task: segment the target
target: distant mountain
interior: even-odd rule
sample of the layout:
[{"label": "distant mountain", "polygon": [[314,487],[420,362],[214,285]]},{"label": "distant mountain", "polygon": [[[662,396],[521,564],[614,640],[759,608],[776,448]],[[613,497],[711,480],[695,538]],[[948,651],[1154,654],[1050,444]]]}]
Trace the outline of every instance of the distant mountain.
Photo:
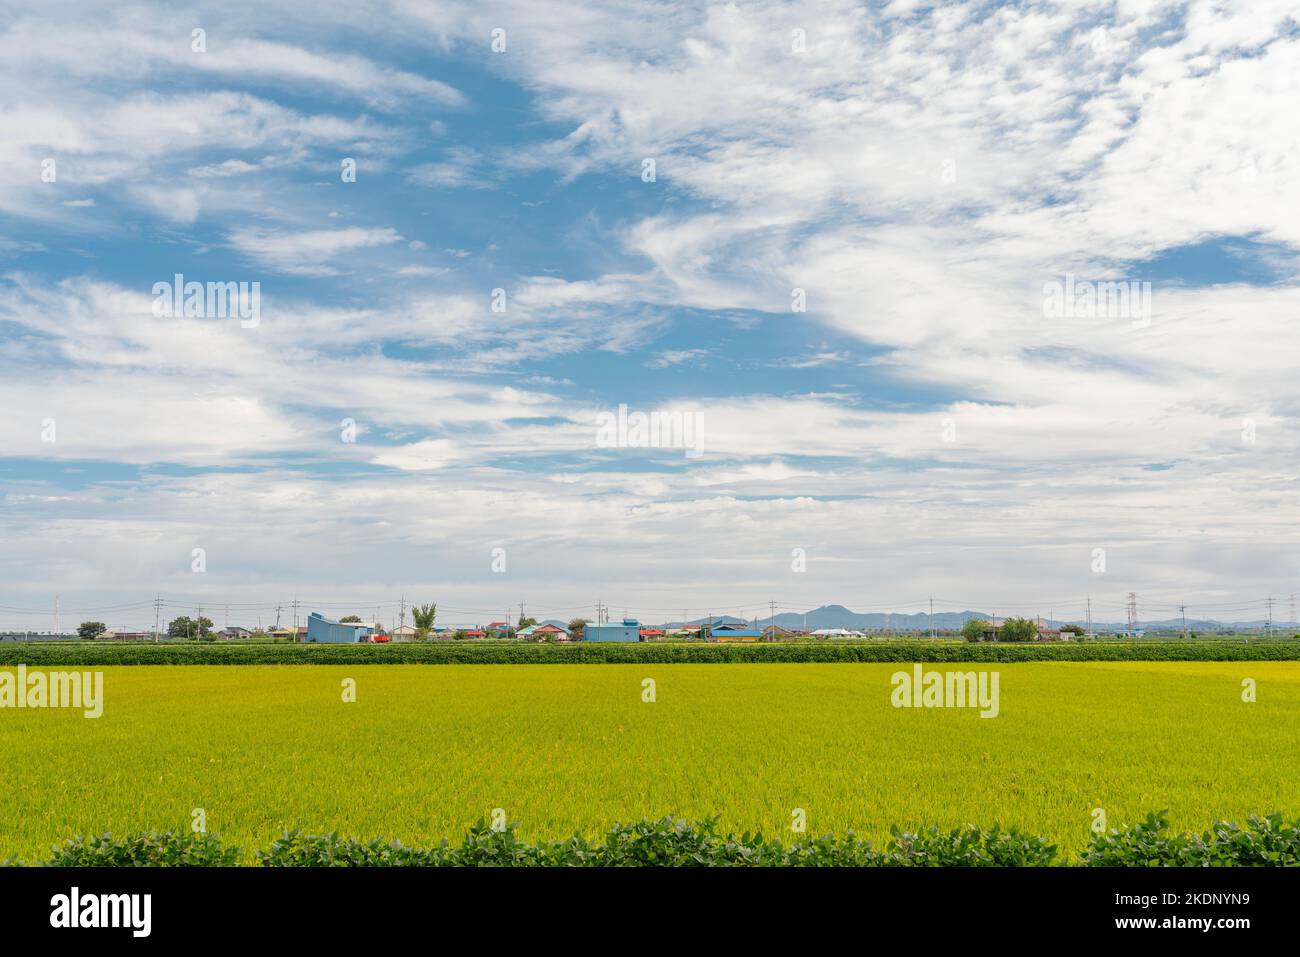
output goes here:
[{"label": "distant mountain", "polygon": [[971,618],[990,619],[990,613],[969,610],[960,612],[936,612],[933,618],[926,612],[912,614],[898,613],[856,613],[841,605],[826,605],[803,614],[781,613],[770,619],[760,619],[760,626],[774,624],[787,629],[807,629],[811,631],[824,629],[924,631],[932,627],[939,629],[959,629]]},{"label": "distant mountain", "polygon": [[[924,631],[931,627],[928,613],[908,614],[856,613],[840,605],[828,605],[803,613],[782,613],[772,617],[758,618],[759,628],[774,624],[787,629],[812,630],[841,628],[851,630],[884,629]],[[987,613],[970,611],[935,613],[933,627],[941,629],[959,629],[970,618],[990,618]],[[711,623],[752,624],[754,619],[743,619],[727,615],[718,615],[711,618],[699,618],[686,623],[693,626]],[[666,622],[664,628],[681,627],[681,622]]]},{"label": "distant mountain", "polygon": [[[929,613],[857,613],[841,605],[825,605],[802,614],[786,612],[756,620],[760,628],[773,624],[791,630],[839,629],[869,631],[926,632],[932,627],[938,630],[957,631],[971,618],[990,620],[992,615],[984,611],[935,612],[932,622]],[[1227,630],[1263,630],[1266,624],[1263,620],[1224,623],[1213,620],[1189,620],[1185,623],[1188,631],[1209,632]],[[1139,628],[1148,631],[1182,630],[1184,624],[1180,618],[1140,621]],[[708,624],[752,624],[754,620],[725,615],[718,615],[711,618],[700,618],[684,623],[693,626]],[[1091,625],[1096,631],[1117,632],[1126,629],[1126,623],[1094,620]],[[1056,629],[1065,624],[1087,625],[1084,619],[1057,619],[1041,618],[1042,626]],[[1275,633],[1296,631],[1296,623],[1273,622]],[[683,626],[683,621],[665,622],[661,627],[668,629]]]},{"label": "distant mountain", "polygon": [[751,623],[751,620],[724,615],[705,617],[686,622],[678,621],[667,622],[661,625],[661,628],[668,629],[689,626],[732,624],[742,625]]}]

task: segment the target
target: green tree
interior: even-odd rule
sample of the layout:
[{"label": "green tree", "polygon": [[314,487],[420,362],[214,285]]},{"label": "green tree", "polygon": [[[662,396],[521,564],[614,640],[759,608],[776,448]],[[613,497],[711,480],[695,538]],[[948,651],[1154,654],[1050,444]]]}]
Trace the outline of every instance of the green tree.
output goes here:
[{"label": "green tree", "polygon": [[427,639],[429,632],[433,629],[436,617],[436,603],[432,604],[416,605],[412,607],[413,620],[416,630],[416,637],[421,640]]},{"label": "green tree", "polygon": [[1037,639],[1038,631],[1037,626],[1033,621],[1023,618],[1007,618],[998,632],[998,640],[1005,642],[1029,642]]},{"label": "green tree", "polygon": [[361,619],[360,616],[354,614],[343,617],[339,619],[340,623],[360,623]]},{"label": "green tree", "polygon": [[571,640],[578,641],[583,640],[585,626],[589,621],[584,618],[575,618],[568,623],[567,630],[569,631]]},{"label": "green tree", "polygon": [[107,630],[106,626],[103,622],[87,621],[81,623],[77,630],[80,638],[87,640],[92,640],[97,638]]},{"label": "green tree", "polygon": [[1060,630],[1063,634],[1070,633],[1076,636],[1076,638],[1082,638],[1085,633],[1084,627],[1072,623],[1070,624],[1066,624],[1061,626]]},{"label": "green tree", "polygon": [[978,618],[973,618],[966,621],[961,630],[962,637],[969,642],[974,642],[983,641],[985,632],[991,627],[990,623],[986,620]]},{"label": "green tree", "polygon": [[213,640],[214,636],[211,631],[213,624],[212,620],[206,617],[201,617],[195,620],[187,616],[179,616],[169,623],[167,631],[169,637],[174,638],[198,640]]},{"label": "green tree", "polygon": [[516,625],[516,630],[537,625],[538,623],[536,619],[531,617],[521,617],[517,626]]}]

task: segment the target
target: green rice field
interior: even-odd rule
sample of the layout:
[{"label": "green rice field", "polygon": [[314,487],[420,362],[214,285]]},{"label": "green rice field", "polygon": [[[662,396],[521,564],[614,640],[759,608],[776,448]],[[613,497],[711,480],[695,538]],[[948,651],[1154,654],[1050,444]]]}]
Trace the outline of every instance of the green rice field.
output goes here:
[{"label": "green rice field", "polygon": [[[722,828],[788,835],[793,809],[806,811],[809,833],[854,831],[879,840],[891,827],[1001,822],[1049,837],[1073,853],[1087,841],[1093,808],[1104,808],[1112,826],[1167,807],[1176,829],[1276,810],[1300,817],[1300,662],[1101,662],[926,665],[927,670],[998,670],[1001,714],[986,720],[970,709],[904,709],[891,706],[893,664],[671,665],[132,666],[104,668],[104,716],[89,720],[76,710],[0,709],[0,858],[37,859],[71,835],[189,827],[192,809],[203,808],[209,831],[250,852],[289,828],[427,844],[459,835],[500,806],[526,839],[601,834],[613,821],[665,816],[720,816]],[[1257,681],[1258,701],[1242,702],[1242,678]],[[343,679],[356,680],[356,703],[342,701]],[[641,700],[646,677],[656,681],[655,702]]]}]

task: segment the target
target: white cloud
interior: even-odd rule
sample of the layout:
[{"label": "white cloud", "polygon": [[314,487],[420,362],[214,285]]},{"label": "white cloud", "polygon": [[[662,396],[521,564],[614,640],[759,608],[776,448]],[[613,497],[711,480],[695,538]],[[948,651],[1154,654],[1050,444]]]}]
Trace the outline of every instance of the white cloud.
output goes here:
[{"label": "white cloud", "polygon": [[484,159],[478,151],[465,147],[453,147],[446,150],[444,161],[418,165],[408,173],[408,180],[418,186],[436,189],[493,189],[495,184],[492,174],[487,171]]},{"label": "white cloud", "polygon": [[[544,4],[400,3],[314,9],[311,29],[288,33],[301,11],[275,3],[224,29],[216,19],[202,61],[149,9],[128,10],[96,28],[16,19],[0,36],[0,79],[30,92],[0,114],[0,166],[32,172],[0,182],[0,210],[73,228],[106,228],[114,198],[181,235],[207,219],[252,266],[295,277],[376,279],[365,296],[276,301],[254,336],[230,326],[152,320],[145,291],[90,280],[1,286],[0,310],[23,334],[0,342],[7,368],[50,371],[38,391],[12,375],[0,379],[10,449],[38,459],[269,466],[252,475],[217,474],[93,484],[69,496],[51,480],[15,484],[6,539],[32,543],[0,572],[63,565],[69,582],[118,588],[163,572],[158,549],[207,529],[232,550],[268,534],[301,560],[296,580],[390,583],[412,577],[490,602],[497,585],[466,570],[465,557],[509,539],[513,570],[557,603],[587,601],[601,587],[669,605],[738,592],[853,603],[863,580],[883,598],[964,582],[976,595],[1006,595],[1017,579],[1075,595],[1100,588],[1088,570],[1092,547],[1110,548],[1117,592],[1178,582],[1207,593],[1293,579],[1299,530],[1289,501],[1300,459],[1295,378],[1300,134],[1291,118],[1300,85],[1293,5],[1273,0],[1238,8],[1215,2],[933,7],[897,0],[882,10],[853,5],[567,6]],[[495,315],[477,281],[406,259],[423,250],[392,226],[314,227],[360,210],[327,190],[315,201],[292,178],[337,182],[337,156],[360,156],[363,176],[396,175],[439,199],[546,173],[563,189],[637,175],[642,157],[656,159],[662,205],[628,206],[614,228],[620,264],[564,278],[512,269],[495,237],[420,232],[458,268],[509,272],[510,311]],[[765,393],[763,374],[687,401],[705,421],[705,458],[594,447],[588,368],[536,377],[533,361],[592,351],[660,370],[722,352],[655,338],[682,309],[751,312],[816,327],[819,345],[789,356],[783,374],[806,370],[806,390]],[[1224,237],[1269,241],[1268,261],[1288,282],[1189,288],[1156,280],[1152,324],[1044,319],[1042,284],[1064,274],[1123,277],[1159,253]],[[398,43],[479,54],[497,22],[509,22],[512,54],[487,63],[528,95],[525,144],[492,151],[442,143],[429,163],[409,158],[449,127],[425,110],[462,109],[458,122],[501,122],[435,78],[352,51]],[[861,342],[875,390],[833,390],[851,339]],[[356,475],[313,476],[288,464],[293,460],[356,466]],[[792,546],[810,550],[810,577],[791,584],[787,561]],[[57,188],[32,187],[41,159],[55,154],[61,167]],[[112,582],[91,559],[127,541]],[[55,447],[40,446],[42,408],[62,423]],[[366,425],[356,446],[337,441],[344,414]],[[290,573],[272,560],[239,587]],[[806,51],[790,50],[791,24],[807,28]],[[792,289],[805,290],[809,312],[791,313]],[[67,557],[66,540],[85,542],[85,558]]]},{"label": "white cloud", "polygon": [[259,264],[284,273],[309,276],[332,275],[356,265],[346,258],[351,254],[403,241],[403,237],[394,228],[351,228],[294,232],[253,228],[235,230],[228,237],[229,244],[236,250]]}]

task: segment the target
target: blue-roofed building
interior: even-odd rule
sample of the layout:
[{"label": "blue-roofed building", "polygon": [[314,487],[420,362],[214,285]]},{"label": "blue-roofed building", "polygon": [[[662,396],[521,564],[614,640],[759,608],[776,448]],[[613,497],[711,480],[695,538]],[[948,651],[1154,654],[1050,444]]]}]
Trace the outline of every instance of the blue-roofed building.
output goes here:
[{"label": "blue-roofed building", "polygon": [[761,632],[756,629],[729,623],[716,626],[711,629],[711,639],[717,641],[735,640],[744,641],[758,641],[762,636]]},{"label": "blue-roofed building", "polygon": [[604,624],[589,623],[584,626],[583,633],[583,640],[589,642],[595,641],[602,642],[640,642],[640,623],[635,619],[624,619],[621,624],[608,623]]},{"label": "blue-roofed building", "polygon": [[308,616],[306,641],[310,643],[358,643],[367,641],[374,632],[373,626],[356,623],[343,623],[326,618],[318,613],[313,612]]}]

